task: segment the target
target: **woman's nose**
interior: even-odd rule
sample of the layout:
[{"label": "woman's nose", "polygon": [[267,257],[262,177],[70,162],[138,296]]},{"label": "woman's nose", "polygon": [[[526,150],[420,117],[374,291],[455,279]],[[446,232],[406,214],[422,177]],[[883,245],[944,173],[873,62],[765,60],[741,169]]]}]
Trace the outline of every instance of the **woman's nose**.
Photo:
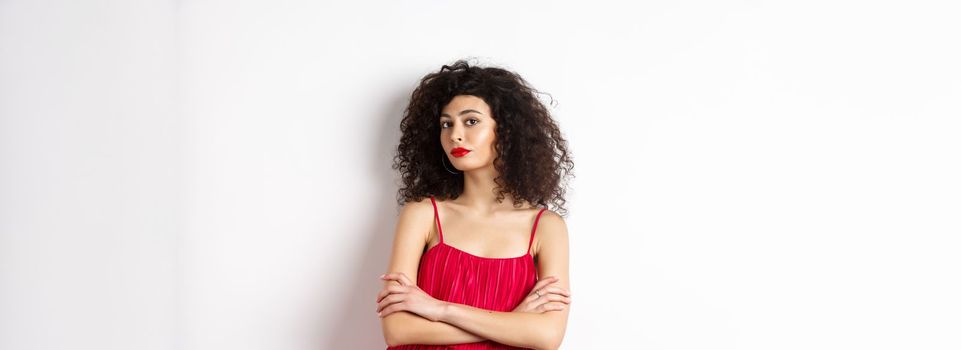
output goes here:
[{"label": "woman's nose", "polygon": [[451,132],[450,140],[455,142],[462,141],[462,134],[461,128],[455,126]]}]

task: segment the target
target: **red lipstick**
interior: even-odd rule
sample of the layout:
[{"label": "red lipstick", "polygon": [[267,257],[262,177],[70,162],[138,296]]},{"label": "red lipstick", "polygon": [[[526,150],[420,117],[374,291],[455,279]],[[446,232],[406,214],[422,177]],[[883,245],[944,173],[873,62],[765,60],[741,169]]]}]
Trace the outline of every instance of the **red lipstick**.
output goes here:
[{"label": "red lipstick", "polygon": [[450,153],[454,156],[459,158],[464,156],[471,151],[461,147],[457,147],[453,149],[452,149]]}]

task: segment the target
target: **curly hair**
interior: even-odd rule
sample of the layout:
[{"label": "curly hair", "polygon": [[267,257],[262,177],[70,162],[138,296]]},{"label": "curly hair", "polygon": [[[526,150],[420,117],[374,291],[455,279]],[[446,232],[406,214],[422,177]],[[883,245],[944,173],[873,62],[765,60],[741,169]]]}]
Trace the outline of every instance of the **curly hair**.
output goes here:
[{"label": "curly hair", "polygon": [[457,198],[462,194],[464,183],[463,173],[451,174],[444,167],[442,156],[446,157],[439,136],[441,131],[438,118],[443,108],[457,95],[471,95],[481,98],[489,105],[496,124],[495,158],[493,164],[499,175],[494,179],[497,202],[503,201],[507,192],[514,198],[513,207],[519,208],[523,199],[533,205],[548,206],[548,202],[554,203],[554,211],[563,216],[568,211],[564,208],[567,176],[572,176],[573,165],[566,141],[547,109],[537,98],[538,92],[517,74],[501,68],[473,66],[461,59],[423,77],[413,92],[400,124],[401,136],[392,168],[400,170],[403,185],[397,193],[398,204],[421,200],[430,194],[441,199]]}]

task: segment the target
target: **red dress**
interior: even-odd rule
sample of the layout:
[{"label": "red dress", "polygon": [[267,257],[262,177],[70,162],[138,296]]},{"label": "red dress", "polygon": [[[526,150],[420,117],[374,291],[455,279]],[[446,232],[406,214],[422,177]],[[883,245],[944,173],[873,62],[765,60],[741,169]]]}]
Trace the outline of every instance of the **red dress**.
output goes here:
[{"label": "red dress", "polygon": [[[495,311],[510,312],[529,294],[538,280],[537,271],[530,251],[539,218],[546,208],[541,208],[536,217],[531,231],[527,254],[510,258],[487,258],[473,255],[444,243],[437,207],[433,196],[430,196],[437,223],[440,243],[429,249],[422,255],[417,276],[417,286],[436,299]],[[453,349],[521,349],[489,340],[483,342],[449,345],[421,345],[411,344],[388,347],[388,350]]]}]

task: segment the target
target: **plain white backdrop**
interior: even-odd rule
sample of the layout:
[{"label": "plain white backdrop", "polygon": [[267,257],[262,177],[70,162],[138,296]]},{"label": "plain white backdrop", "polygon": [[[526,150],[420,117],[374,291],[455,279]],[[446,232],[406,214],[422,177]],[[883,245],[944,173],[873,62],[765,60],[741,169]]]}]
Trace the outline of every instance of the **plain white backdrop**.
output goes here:
[{"label": "plain white backdrop", "polygon": [[563,349],[961,349],[961,119],[960,8],[951,1],[651,1],[647,2],[203,1],[0,1],[0,349],[376,349],[385,347],[374,303],[387,264],[398,207],[395,198],[399,178],[391,166],[403,109],[419,78],[461,57],[514,70],[557,102],[551,108],[574,153],[575,168],[568,199],[573,303]]}]

